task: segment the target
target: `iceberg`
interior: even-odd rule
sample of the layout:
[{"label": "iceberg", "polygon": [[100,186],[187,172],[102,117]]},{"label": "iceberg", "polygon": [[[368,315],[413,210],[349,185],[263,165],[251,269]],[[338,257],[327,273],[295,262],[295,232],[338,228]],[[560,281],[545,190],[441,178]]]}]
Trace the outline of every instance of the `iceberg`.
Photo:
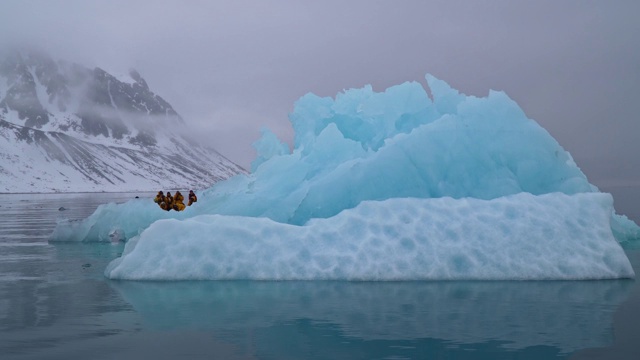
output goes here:
[{"label": "iceberg", "polygon": [[122,257],[113,261],[104,272],[107,277],[122,279],[258,279],[407,280],[430,279],[594,279],[634,277],[634,273],[621,245],[634,244],[640,237],[640,228],[632,221],[614,211],[613,200],[590,183],[566,150],[503,92],[491,91],[483,98],[464,95],[437,78],[426,75],[431,95],[417,82],[408,82],[377,93],[370,86],[342,91],[334,99],[308,94],[298,100],[290,117],[295,134],[292,150],[267,129],[254,145],[257,155],[249,175],[238,175],[199,193],[199,202],[182,212],[163,212],[153,203],[106,204],[85,220],[59,223],[51,236],[51,241],[107,241],[115,231],[128,241]]},{"label": "iceberg", "polygon": [[612,235],[609,225],[612,197],[608,194],[579,194],[571,196],[559,193],[534,196],[525,192],[489,201],[471,198],[456,200],[450,198],[428,199],[411,198],[364,202],[331,218],[313,219],[301,226],[280,223],[264,217],[251,218],[234,216],[204,215],[181,221],[175,220],[158,221],[125,246],[125,255],[109,264],[105,272],[108,278],[134,280],[344,280],[371,281],[410,280],[530,280],[559,279],[568,280],[617,278],[635,276],[630,262]]}]

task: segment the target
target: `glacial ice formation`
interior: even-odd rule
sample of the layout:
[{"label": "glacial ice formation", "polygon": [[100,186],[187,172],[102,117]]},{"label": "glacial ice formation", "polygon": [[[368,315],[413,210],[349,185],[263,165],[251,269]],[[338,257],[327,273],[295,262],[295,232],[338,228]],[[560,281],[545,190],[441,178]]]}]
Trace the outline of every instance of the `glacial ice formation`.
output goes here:
[{"label": "glacial ice formation", "polygon": [[613,237],[609,226],[612,198],[608,193],[584,193],[571,196],[559,193],[535,196],[525,192],[489,201],[471,198],[457,200],[449,198],[427,199],[410,198],[363,202],[353,209],[348,209],[330,218],[313,219],[302,226],[279,223],[267,218],[212,215],[204,215],[181,221],[175,220],[158,221],[126,245],[125,254],[111,263],[104,274],[110,278],[133,280],[211,280],[245,279],[266,280],[356,280],[360,281],[492,279],[496,280],[561,279],[570,280],[633,277],[634,272],[623,250]]},{"label": "glacial ice formation", "polygon": [[[563,148],[536,122],[527,118],[518,105],[501,92],[491,91],[487,97],[479,98],[459,93],[443,81],[426,75],[433,101],[419,83],[404,83],[377,94],[370,86],[344,91],[333,99],[307,94],[298,101],[290,118],[295,134],[293,152],[266,129],[255,146],[258,155],[249,175],[240,175],[200,192],[198,203],[181,213],[160,211],[150,200],[144,204],[105,205],[84,221],[60,223],[52,235],[52,241],[104,241],[116,230],[130,241],[125,255],[111,264],[105,274],[111,278],[160,279],[213,279],[230,278],[273,279],[497,279],[572,279],[630,277],[634,274],[618,241],[624,244],[640,239],[640,229],[635,223],[614,213],[610,195],[599,193]],[[472,218],[454,212],[463,208]],[[528,256],[526,263],[517,264],[521,256]]]}]

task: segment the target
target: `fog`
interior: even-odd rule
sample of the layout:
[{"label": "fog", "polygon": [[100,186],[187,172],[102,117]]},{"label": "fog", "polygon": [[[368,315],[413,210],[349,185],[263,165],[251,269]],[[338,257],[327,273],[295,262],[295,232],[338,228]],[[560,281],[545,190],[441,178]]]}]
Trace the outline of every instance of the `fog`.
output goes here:
[{"label": "fog", "polygon": [[[36,45],[60,59],[77,62],[88,67],[98,66],[112,73],[125,73],[133,67],[145,78],[151,89],[170,103],[186,122],[189,131],[246,169],[256,154],[250,144],[259,138],[261,127],[268,127],[284,141],[291,142],[292,132],[287,117],[297,99],[309,91],[321,96],[334,96],[342,90],[371,84],[376,91],[407,81],[425,83],[424,74],[431,73],[465,94],[483,96],[491,89],[504,91],[568,150],[593,184],[613,193],[617,205],[638,197],[640,154],[640,126],[635,107],[640,79],[639,3],[635,1],[604,2],[579,0],[514,2],[510,1],[326,1],[320,2],[276,1],[75,1],[32,1],[4,0],[0,14],[0,47],[16,44]],[[632,204],[622,206],[633,212]]]}]

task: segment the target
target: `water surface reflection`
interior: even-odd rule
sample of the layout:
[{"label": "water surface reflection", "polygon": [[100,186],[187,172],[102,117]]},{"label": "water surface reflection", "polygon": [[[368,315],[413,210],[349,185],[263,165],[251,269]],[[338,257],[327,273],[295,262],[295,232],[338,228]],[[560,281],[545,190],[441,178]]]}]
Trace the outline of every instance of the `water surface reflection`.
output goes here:
[{"label": "water surface reflection", "polygon": [[334,340],[340,342],[347,338],[356,338],[364,341],[389,340],[441,339],[458,345],[494,342],[504,349],[523,349],[534,346],[551,346],[565,353],[588,347],[604,346],[612,342],[612,316],[615,309],[627,297],[633,281],[545,282],[397,282],[393,283],[353,282],[262,282],[240,281],[218,282],[113,282],[109,283],[139,313],[147,326],[158,329],[207,330],[226,332],[247,329],[268,329],[298,322],[313,324],[326,328],[327,324],[337,327],[342,335]]},{"label": "water surface reflection", "polygon": [[[135,194],[59,194],[55,195],[0,195],[0,354],[3,359],[131,359],[144,358],[165,359],[188,358],[260,359],[381,359],[401,358],[496,359],[601,358],[640,359],[637,335],[640,330],[640,289],[634,280],[557,282],[264,282],[240,281],[212,282],[130,282],[106,280],[103,275],[106,265],[121,254],[124,245],[107,243],[47,243],[47,238],[59,218],[86,218],[100,203],[130,200]],[[635,270],[640,268],[640,251],[628,250],[628,255]]]}]

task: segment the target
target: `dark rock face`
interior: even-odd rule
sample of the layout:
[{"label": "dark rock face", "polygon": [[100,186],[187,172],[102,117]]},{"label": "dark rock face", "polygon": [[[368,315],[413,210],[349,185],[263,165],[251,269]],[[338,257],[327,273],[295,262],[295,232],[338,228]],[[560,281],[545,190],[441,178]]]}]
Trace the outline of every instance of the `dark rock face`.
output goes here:
[{"label": "dark rock face", "polygon": [[[60,164],[59,175],[69,179],[76,178],[95,185],[114,186],[118,189],[130,187],[131,179],[160,185],[184,182],[189,187],[200,188],[245,171],[212,149],[202,147],[164,129],[185,128],[186,124],[169,103],[153,92],[139,73],[131,69],[126,79],[120,79],[99,68],[89,69],[77,64],[55,61],[44,53],[24,53],[0,54],[0,157],[11,158],[15,164],[8,170],[0,166],[0,181],[3,175],[18,177],[33,173],[37,175],[38,164],[24,165],[20,173],[13,173],[11,169],[20,167],[19,156],[10,152],[8,147],[32,146],[42,153],[43,168],[51,168],[51,163]],[[70,190],[77,180],[68,180]],[[178,171],[167,171],[167,167]],[[36,176],[43,179],[47,176]]]},{"label": "dark rock face", "polygon": [[38,99],[36,91],[36,84],[32,74],[20,55],[16,55],[8,57],[0,63],[0,74],[7,76],[7,82],[11,85],[0,101],[0,108],[6,112],[9,110],[14,110],[18,113],[18,118],[23,121],[25,126],[39,128],[43,125],[49,122],[48,112],[44,109]]},{"label": "dark rock face", "polygon": [[34,54],[26,60],[27,65],[29,65],[33,67],[35,75],[46,88],[47,101],[52,104],[56,104],[59,111],[66,111],[66,104],[72,99],[67,85],[68,81],[60,72],[56,63],[50,58],[43,55],[36,55]]},{"label": "dark rock face", "polygon": [[[8,89],[6,94],[1,94],[0,108],[6,113],[12,110],[17,111],[20,120],[25,121],[19,125],[38,128],[48,123],[50,114],[43,106],[43,101],[49,109],[55,109],[59,112],[70,112],[70,102],[79,101],[79,105],[72,113],[78,117],[80,129],[88,135],[110,137],[122,139],[131,134],[133,144],[149,146],[154,144],[154,134],[147,130],[142,135],[131,129],[131,118],[150,118],[158,117],[171,118],[171,123],[183,125],[183,121],[170,104],[150,90],[146,82],[136,70],[130,70],[131,83],[123,82],[100,68],[88,69],[76,64],[65,64],[61,66],[46,55],[38,53],[22,54],[16,53],[5,57],[0,64],[0,75],[7,79]],[[70,89],[75,89],[77,93],[81,93],[81,97],[73,99]],[[43,88],[39,95],[36,86],[36,79]]]}]

